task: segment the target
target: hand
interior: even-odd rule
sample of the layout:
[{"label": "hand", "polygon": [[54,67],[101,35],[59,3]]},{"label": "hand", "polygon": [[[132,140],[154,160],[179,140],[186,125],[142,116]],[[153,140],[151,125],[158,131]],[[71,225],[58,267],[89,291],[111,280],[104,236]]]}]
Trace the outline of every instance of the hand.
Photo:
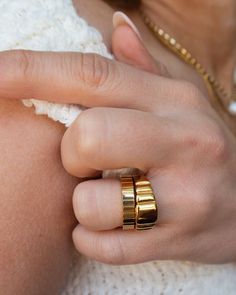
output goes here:
[{"label": "hand", "polygon": [[[94,54],[64,53],[49,53],[14,51],[0,54],[0,84],[0,97],[18,98],[33,97],[55,101],[60,96],[60,101],[81,104],[90,108],[82,113],[75,122],[66,132],[62,142],[62,159],[67,172],[79,177],[91,177],[99,171],[127,167],[134,167],[146,172],[148,178],[151,182],[159,205],[159,217],[158,226],[149,231],[141,232],[131,231],[125,232],[118,228],[122,225],[122,207],[120,181],[115,179],[106,179],[88,180],[78,185],[74,193],[73,200],[75,214],[80,223],[73,232],[73,237],[76,248],[85,255],[105,263],[123,264],[141,262],[157,259],[170,259],[187,260],[216,263],[234,261],[236,257],[236,240],[235,236],[236,216],[235,180],[236,174],[236,140],[196,87],[191,84],[158,75],[163,74],[155,63],[138,64],[136,68],[119,62],[108,60]],[[144,53],[147,62],[151,57]],[[120,30],[130,30],[121,26]]]}]

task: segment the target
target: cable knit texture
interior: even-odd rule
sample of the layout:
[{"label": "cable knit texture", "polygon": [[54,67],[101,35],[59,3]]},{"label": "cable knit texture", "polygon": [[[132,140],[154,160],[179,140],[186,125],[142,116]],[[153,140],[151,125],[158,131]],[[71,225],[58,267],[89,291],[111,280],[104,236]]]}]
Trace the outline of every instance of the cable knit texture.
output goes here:
[{"label": "cable knit texture", "polygon": [[[84,295],[125,294],[129,295],[144,294],[166,294],[173,295],[178,294],[195,295],[236,295],[236,265],[232,264],[217,266],[209,266],[190,263],[176,262],[151,262],[144,264],[128,266],[109,266],[92,261],[82,256],[75,256],[69,277],[67,287],[62,291],[62,295]],[[77,16],[70,0],[0,0],[0,50],[13,49],[28,49],[48,51],[69,51],[92,52],[98,53],[108,58],[112,58],[111,54],[107,52],[100,33],[95,29],[91,27],[81,18]],[[78,115],[83,108],[72,105],[59,105],[27,98],[23,103],[27,106],[34,106],[37,114],[46,114],[52,119],[69,126]]]},{"label": "cable knit texture", "polygon": [[[0,0],[0,50],[15,49],[26,49],[48,51],[75,51],[97,53],[109,58],[113,57],[107,50],[103,42],[101,34],[94,28],[88,25],[82,18],[78,17],[72,5],[71,0],[24,0],[16,1]],[[47,115],[52,119],[60,122],[68,127],[76,118],[83,108],[75,105],[58,104],[32,99],[22,101],[28,107],[34,106],[36,114]]]}]

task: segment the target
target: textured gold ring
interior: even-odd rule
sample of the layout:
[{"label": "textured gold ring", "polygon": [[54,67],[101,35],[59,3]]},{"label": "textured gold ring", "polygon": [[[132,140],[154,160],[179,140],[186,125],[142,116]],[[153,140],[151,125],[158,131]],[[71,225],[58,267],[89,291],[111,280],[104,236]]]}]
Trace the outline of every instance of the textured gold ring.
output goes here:
[{"label": "textured gold ring", "polygon": [[157,221],[158,215],[158,209],[154,193],[152,189],[151,184],[145,176],[135,176],[129,175],[127,176],[121,176],[121,186],[123,202],[123,230],[132,230],[134,229],[139,230],[143,230],[152,229],[155,225]]},{"label": "textured gold ring", "polygon": [[158,209],[157,204],[154,193],[149,180],[144,176],[137,176],[139,177],[135,177],[135,183],[136,205],[135,209],[136,220],[136,224],[135,228],[138,230],[145,230],[152,229],[155,225],[157,221],[158,217]]}]

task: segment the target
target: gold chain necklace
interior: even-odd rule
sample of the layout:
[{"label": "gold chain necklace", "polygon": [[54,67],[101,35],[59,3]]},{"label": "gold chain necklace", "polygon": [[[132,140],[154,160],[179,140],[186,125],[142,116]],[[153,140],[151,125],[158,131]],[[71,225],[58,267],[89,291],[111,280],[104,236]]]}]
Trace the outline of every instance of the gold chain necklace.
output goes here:
[{"label": "gold chain necklace", "polygon": [[[236,116],[236,110],[234,109],[236,104],[236,87],[233,88],[232,96],[230,97],[225,90],[215,78],[210,74],[207,71],[202,64],[199,63],[197,59],[193,57],[191,53],[173,38],[162,29],[157,26],[147,15],[145,15],[143,11],[140,11],[142,17],[144,22],[157,39],[166,47],[174,53],[181,59],[186,63],[190,65],[201,75],[204,80],[206,84],[208,89],[215,98],[217,102],[218,102],[222,109],[232,116]],[[229,101],[227,103],[223,101]]]}]

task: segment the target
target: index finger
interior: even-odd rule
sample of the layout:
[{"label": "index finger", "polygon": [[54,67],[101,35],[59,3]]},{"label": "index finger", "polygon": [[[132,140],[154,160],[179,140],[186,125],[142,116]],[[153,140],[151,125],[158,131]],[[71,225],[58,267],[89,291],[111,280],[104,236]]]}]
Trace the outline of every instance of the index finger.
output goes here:
[{"label": "index finger", "polygon": [[172,87],[170,87],[170,80],[141,70],[114,60],[110,60],[97,54],[68,52],[40,52],[32,51],[16,50],[14,51],[7,51],[0,53],[0,98],[5,98],[22,99],[31,98],[64,103],[70,103],[79,104],[88,107],[105,106],[135,108],[146,110],[157,104],[159,100],[163,101],[167,97],[173,96],[173,91],[172,89],[177,81],[172,81]]}]

